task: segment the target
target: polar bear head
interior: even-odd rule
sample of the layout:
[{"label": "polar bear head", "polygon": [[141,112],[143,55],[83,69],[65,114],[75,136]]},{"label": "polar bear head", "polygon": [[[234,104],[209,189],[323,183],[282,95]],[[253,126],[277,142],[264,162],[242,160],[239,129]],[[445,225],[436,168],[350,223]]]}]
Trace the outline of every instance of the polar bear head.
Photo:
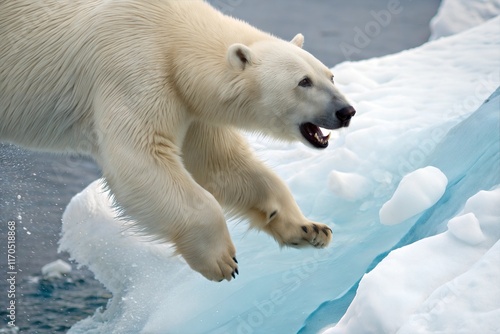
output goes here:
[{"label": "polar bear head", "polygon": [[355,114],[355,110],[339,91],[334,84],[332,71],[309,53],[302,49],[304,38],[300,33],[290,42],[274,39],[255,42],[249,46],[238,43],[231,45],[227,51],[227,60],[231,68],[245,78],[247,86],[252,86],[252,96],[248,96],[250,108],[251,119],[255,121],[254,127],[276,138],[287,140],[299,140],[316,148],[327,148],[329,135],[324,135],[319,127],[332,130],[348,126],[351,118]]}]

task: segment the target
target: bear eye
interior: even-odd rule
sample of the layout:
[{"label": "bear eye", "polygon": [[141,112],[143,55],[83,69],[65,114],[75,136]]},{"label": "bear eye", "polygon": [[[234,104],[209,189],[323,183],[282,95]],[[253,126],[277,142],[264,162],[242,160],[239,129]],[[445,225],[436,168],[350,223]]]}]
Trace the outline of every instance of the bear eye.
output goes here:
[{"label": "bear eye", "polygon": [[310,78],[308,77],[306,77],[300,81],[298,85],[301,87],[310,87],[312,86],[312,82]]},{"label": "bear eye", "polygon": [[334,82],[334,74],[333,76],[332,74],[330,79],[333,84]]}]

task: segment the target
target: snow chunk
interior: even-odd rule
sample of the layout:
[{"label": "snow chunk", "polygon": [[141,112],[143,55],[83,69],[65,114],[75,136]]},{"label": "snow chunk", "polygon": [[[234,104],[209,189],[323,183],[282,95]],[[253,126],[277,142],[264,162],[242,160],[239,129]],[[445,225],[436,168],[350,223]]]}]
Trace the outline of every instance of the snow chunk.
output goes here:
[{"label": "snow chunk", "polygon": [[[480,223],[481,230],[486,234],[496,239],[500,239],[500,230],[498,227],[500,222],[497,217],[500,217],[500,191],[495,192],[481,191],[466,202],[463,213],[474,213]],[[492,196],[497,196],[492,200]]]},{"label": "snow chunk", "polygon": [[371,188],[370,186],[370,182],[367,178],[355,173],[345,173],[336,171],[332,171],[328,178],[328,183],[329,189],[333,191],[337,196],[344,198],[348,200],[353,201],[361,199],[367,196]]},{"label": "snow chunk", "polygon": [[472,245],[476,245],[482,243],[486,239],[481,229],[479,222],[474,213],[469,213],[464,215],[456,217],[452,219],[448,222],[448,229],[450,233],[454,235],[457,239],[461,240],[468,244]]},{"label": "snow chunk", "polygon": [[45,277],[52,278],[58,278],[62,277],[62,275],[70,273],[72,269],[70,264],[62,260],[58,259],[58,260],[52,262],[45,265],[41,268],[42,273]]},{"label": "snow chunk", "polygon": [[381,223],[387,225],[391,225],[398,224],[411,217],[427,209],[433,205],[441,198],[445,191],[448,181],[446,176],[437,168],[432,166],[428,166],[417,170],[403,177],[391,199],[385,203],[379,211],[379,215]]}]

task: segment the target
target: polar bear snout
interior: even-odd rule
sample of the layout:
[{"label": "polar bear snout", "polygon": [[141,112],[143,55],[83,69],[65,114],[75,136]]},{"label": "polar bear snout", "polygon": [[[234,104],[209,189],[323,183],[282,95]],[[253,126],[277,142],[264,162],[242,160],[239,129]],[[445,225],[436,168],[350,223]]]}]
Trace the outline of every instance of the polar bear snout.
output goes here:
[{"label": "polar bear snout", "polygon": [[315,148],[323,149],[327,147],[330,134],[324,135],[320,128],[321,127],[332,130],[338,129],[349,126],[351,118],[355,115],[356,111],[351,105],[340,109],[334,112],[327,113],[327,114],[317,118],[313,122],[307,122],[300,124],[299,129],[302,136],[306,141],[306,143],[310,144]]},{"label": "polar bear snout", "polygon": [[336,113],[335,114],[337,118],[341,123],[341,127],[348,127],[350,122],[351,118],[355,115],[356,111],[352,106],[348,106],[336,111]]}]

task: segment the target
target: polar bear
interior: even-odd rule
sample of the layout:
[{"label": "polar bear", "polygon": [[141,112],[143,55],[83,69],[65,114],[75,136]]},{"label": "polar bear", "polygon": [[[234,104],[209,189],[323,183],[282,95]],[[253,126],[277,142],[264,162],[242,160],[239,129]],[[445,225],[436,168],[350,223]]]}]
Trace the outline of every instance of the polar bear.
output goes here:
[{"label": "polar bear", "polygon": [[260,132],[284,140],[299,140],[315,148],[326,148],[328,139],[319,128],[336,129],[347,126],[355,111],[334,85],[331,71],[302,48],[303,36],[299,34],[289,43],[221,13],[203,1],[161,0],[7,0],[0,3],[0,140],[39,150],[87,154],[96,160],[123,216],[134,223],[139,232],[158,240],[172,242],[191,267],[211,281],[231,280],[238,272],[235,248],[229,234],[222,207],[234,214],[249,218],[251,226],[267,232],[281,245],[325,247],[331,241],[332,231],[327,225],[310,221],[304,217],[284,182],[256,158],[238,129]]}]

